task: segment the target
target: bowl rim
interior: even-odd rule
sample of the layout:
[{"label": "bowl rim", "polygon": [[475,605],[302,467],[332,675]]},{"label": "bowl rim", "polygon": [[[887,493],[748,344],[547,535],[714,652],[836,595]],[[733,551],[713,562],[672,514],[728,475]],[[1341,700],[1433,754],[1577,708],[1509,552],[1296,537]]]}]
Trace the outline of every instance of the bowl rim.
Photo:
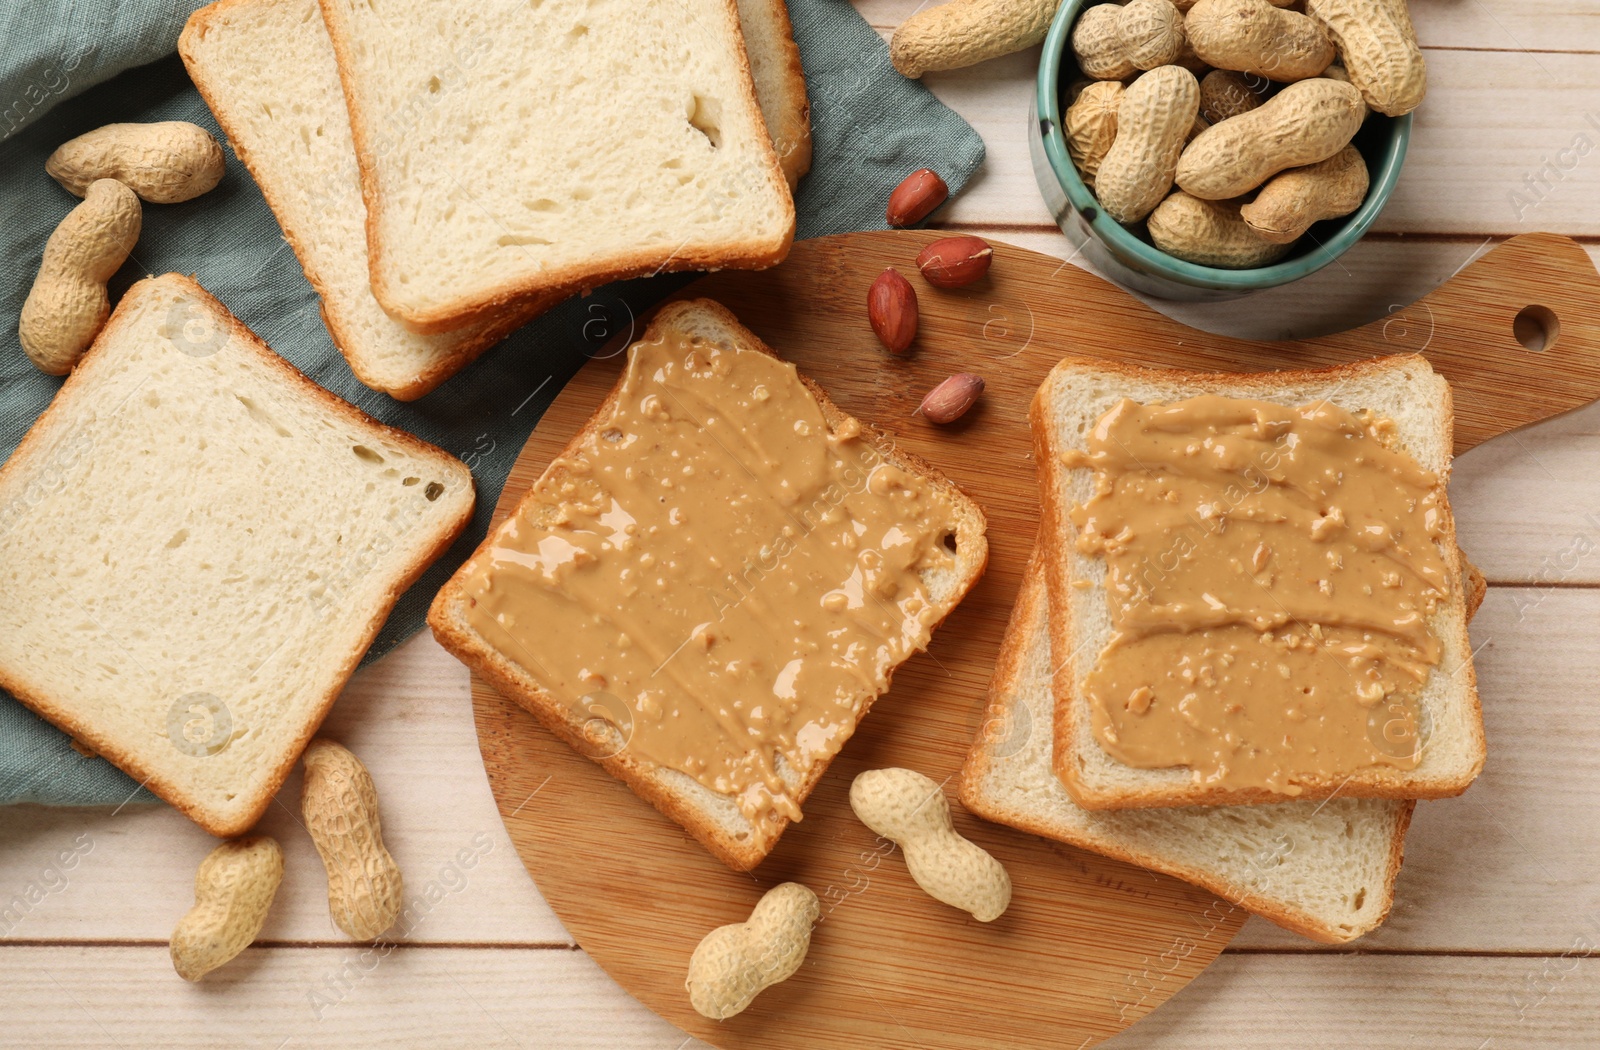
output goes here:
[{"label": "bowl rim", "polygon": [[1342,255],[1366,233],[1386,204],[1398,179],[1408,149],[1413,114],[1385,118],[1391,122],[1380,163],[1362,205],[1348,217],[1335,234],[1305,254],[1268,266],[1244,269],[1226,269],[1187,262],[1154,248],[1105,213],[1070,159],[1065,143],[1060,102],[1060,76],[1071,26],[1082,11],[1102,0],[1063,0],[1047,33],[1036,80],[1036,112],[1041,115],[1040,130],[1048,163],[1070,206],[1089,227],[1092,235],[1148,273],[1194,287],[1226,291],[1261,289],[1282,285],[1318,271]]}]

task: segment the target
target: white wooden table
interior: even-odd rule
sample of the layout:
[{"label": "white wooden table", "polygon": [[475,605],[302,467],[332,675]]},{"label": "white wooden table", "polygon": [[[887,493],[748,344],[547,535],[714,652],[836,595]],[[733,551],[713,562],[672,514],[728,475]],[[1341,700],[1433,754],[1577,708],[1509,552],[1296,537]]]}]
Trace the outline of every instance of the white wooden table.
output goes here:
[{"label": "white wooden table", "polygon": [[[349,945],[328,920],[322,869],[297,818],[298,774],[262,823],[287,851],[286,879],[259,945],[197,987],[173,975],[165,940],[191,902],[193,872],[214,841],[167,807],[78,810],[0,808],[0,1044],[24,1046],[456,1046],[682,1048],[693,1042],[629,997],[576,947],[521,866],[500,824],[477,751],[465,670],[424,634],[354,678],[326,728],[366,759],[380,788],[386,836],[423,916],[393,949]],[[1324,949],[1253,918],[1230,949],[1191,986],[1106,1047],[1212,1048],[1433,1047],[1472,1050],[1600,1044],[1600,715],[1600,407],[1494,440],[1457,461],[1452,489],[1463,544],[1492,585],[1472,632],[1491,747],[1485,773],[1463,798],[1419,806],[1389,923],[1350,947]],[[1430,66],[1430,87],[1399,188],[1371,237],[1312,279],[1232,305],[1161,307],[1201,328],[1262,337],[1290,337],[1355,326],[1416,298],[1507,234],[1548,229],[1600,245],[1600,0],[1414,0],[1413,8]],[[988,163],[966,193],[943,213],[942,224],[1068,258],[1072,248],[1053,227],[1032,181],[1025,135],[1037,51],[927,80],[987,141]],[[917,6],[915,0],[859,0],[858,6],[885,35]]]}]

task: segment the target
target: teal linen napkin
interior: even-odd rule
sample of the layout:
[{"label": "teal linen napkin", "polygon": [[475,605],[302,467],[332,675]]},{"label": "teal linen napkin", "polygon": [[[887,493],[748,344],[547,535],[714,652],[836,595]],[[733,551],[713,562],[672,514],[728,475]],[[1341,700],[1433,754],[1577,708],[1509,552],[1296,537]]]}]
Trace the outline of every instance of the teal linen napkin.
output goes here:
[{"label": "teal linen napkin", "polygon": [[[138,277],[172,271],[191,273],[275,350],[317,382],[385,422],[410,431],[463,458],[473,470],[479,493],[476,517],[460,541],[403,597],[365,658],[373,660],[421,628],[431,596],[481,539],[512,463],[545,408],[591,352],[690,277],[674,275],[614,284],[564,304],[524,328],[428,396],[406,405],[361,386],[333,346],[318,316],[317,299],[245,167],[229,154],[227,175],[216,190],[190,203],[145,207],[143,232],[131,260],[110,284],[114,300]],[[16,322],[50,232],[76,201],[43,173],[44,158],[60,143],[106,122],[187,119],[223,137],[173,52],[184,19],[201,4],[174,0],[125,0],[88,5],[70,0],[29,0],[0,13],[0,459],[7,458],[62,383],[35,371],[19,347]],[[797,195],[798,238],[883,227],[886,195],[906,174],[919,167],[934,167],[957,192],[984,158],[978,135],[920,85],[893,72],[883,42],[846,0],[789,0],[812,102],[814,162]],[[74,752],[63,735],[0,691],[0,803],[117,804],[151,797],[112,765]],[[162,616],[161,595],[151,595],[152,617]]]}]

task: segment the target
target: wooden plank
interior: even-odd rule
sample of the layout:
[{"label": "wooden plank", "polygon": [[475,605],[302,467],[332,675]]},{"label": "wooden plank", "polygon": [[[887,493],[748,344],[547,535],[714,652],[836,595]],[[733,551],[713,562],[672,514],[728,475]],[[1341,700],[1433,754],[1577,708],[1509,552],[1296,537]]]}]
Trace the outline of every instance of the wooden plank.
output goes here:
[{"label": "wooden plank", "polygon": [[1539,958],[1344,955],[1331,957],[1228,954],[1160,1010],[1118,1038],[1101,1045],[1107,1050],[1241,1050],[1344,1046],[1378,1050],[1424,1047],[1457,1047],[1466,1050],[1593,1046],[1600,1033],[1600,963],[1592,957],[1600,940],[1600,915],[1574,915],[1565,955]]},{"label": "wooden plank", "polygon": [[1593,101],[1600,84],[1600,54],[1540,54],[1513,52],[1430,52],[1430,95],[1417,111],[1411,146],[1396,190],[1377,225],[1383,231],[1469,233],[1519,233],[1538,229],[1593,236],[1600,232],[1600,214],[1591,206],[1600,187],[1600,109]]},{"label": "wooden plank", "polygon": [[[1532,49],[1556,51],[1596,50],[1596,30],[1600,28],[1600,13],[1581,5],[1545,0],[1521,3],[1510,0],[1478,0],[1464,5],[1457,0],[1411,0],[1410,8],[1419,39],[1426,49],[1461,48],[1522,51]],[[935,4],[939,0],[855,0],[856,6],[872,25],[886,34],[915,11]]]},{"label": "wooden plank", "polygon": [[[522,868],[489,795],[471,719],[466,670],[423,633],[353,678],[325,724],[325,734],[350,746],[366,762],[378,786],[385,838],[406,879],[407,895],[437,899],[419,910],[410,940],[571,943]],[[164,940],[193,902],[193,872],[216,841],[167,806],[130,805],[120,810],[0,806],[0,937],[5,940],[102,939]],[[295,772],[258,828],[278,839],[286,854],[285,878],[262,937],[277,941],[344,941],[328,917],[326,873],[298,819],[299,771]],[[140,906],[129,907],[129,888],[135,888]]]},{"label": "wooden plank", "polygon": [[[1442,233],[1483,236],[1550,230],[1571,235],[1600,236],[1600,214],[1590,205],[1600,192],[1600,107],[1593,102],[1600,89],[1600,54],[1429,51],[1429,97],[1417,113],[1410,150],[1399,183],[1374,228],[1379,232]],[[965,191],[937,216],[944,224],[1038,225],[1052,222],[1039,193],[1028,152],[1034,129],[1028,118],[1038,60],[1037,48],[968,69],[929,74],[924,82],[983,136],[989,158]]]},{"label": "wooden plank", "polygon": [[1451,481],[1452,504],[1458,511],[1460,542],[1490,580],[1522,583],[1533,589],[1529,601],[1540,601],[1555,588],[1593,584],[1600,575],[1600,482],[1593,467],[1600,452],[1600,406],[1591,406],[1492,441],[1458,460]]},{"label": "wooden plank", "polygon": [[624,993],[583,953],[571,950],[395,949],[387,953],[336,948],[252,949],[196,986],[177,978],[165,947],[0,947],[0,969],[9,1005],[4,1042],[13,1046],[109,1048],[160,1047],[196,1050],[241,1046],[281,1050],[310,1046],[391,1050],[396,1047],[457,1047],[685,1050],[696,1044]]},{"label": "wooden plank", "polygon": [[[582,953],[556,950],[398,949],[382,957],[332,949],[252,950],[196,987],[175,977],[164,949],[148,947],[0,947],[0,977],[8,993],[7,1043],[35,1048],[121,1048],[155,1046],[200,1050],[221,1046],[300,1047],[389,1050],[396,1046],[507,1047],[530,1050],[705,1050],[706,1046],[656,1017],[620,989]],[[1600,916],[1575,916],[1567,953],[1545,957],[1317,956],[1226,955],[1174,999],[1124,1034],[1100,1044],[1106,1050],[1281,1050],[1285,1047],[1358,1046],[1366,1050],[1411,1050],[1419,1046],[1488,1050],[1591,1046],[1600,1036],[1600,962],[1593,958]],[[884,1014],[916,1024],[917,1006],[886,998]],[[913,1050],[915,1041],[901,1037],[877,1044],[889,1050]]]}]

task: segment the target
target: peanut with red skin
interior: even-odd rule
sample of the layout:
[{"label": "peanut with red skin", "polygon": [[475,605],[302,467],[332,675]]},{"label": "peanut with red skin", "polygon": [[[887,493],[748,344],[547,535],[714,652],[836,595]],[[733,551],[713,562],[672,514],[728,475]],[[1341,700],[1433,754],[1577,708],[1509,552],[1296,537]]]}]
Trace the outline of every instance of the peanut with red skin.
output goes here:
[{"label": "peanut with red skin", "polygon": [[892,267],[885,270],[873,283],[868,292],[868,314],[869,322],[882,345],[892,354],[900,355],[907,352],[916,335],[919,317],[917,296],[910,282]]},{"label": "peanut with red skin", "polygon": [[931,422],[940,425],[951,423],[965,414],[982,394],[985,386],[983,378],[971,373],[960,373],[949,378],[939,384],[924,397],[917,411]]},{"label": "peanut with red skin", "polygon": [[940,239],[925,247],[917,256],[917,265],[924,278],[937,287],[951,289],[971,284],[987,274],[993,258],[993,249],[986,241],[975,236],[958,236]]},{"label": "peanut with red skin", "polygon": [[908,175],[890,194],[886,209],[886,222],[893,227],[904,227],[913,225],[925,218],[948,198],[948,186],[938,174],[930,169],[922,168]]}]

